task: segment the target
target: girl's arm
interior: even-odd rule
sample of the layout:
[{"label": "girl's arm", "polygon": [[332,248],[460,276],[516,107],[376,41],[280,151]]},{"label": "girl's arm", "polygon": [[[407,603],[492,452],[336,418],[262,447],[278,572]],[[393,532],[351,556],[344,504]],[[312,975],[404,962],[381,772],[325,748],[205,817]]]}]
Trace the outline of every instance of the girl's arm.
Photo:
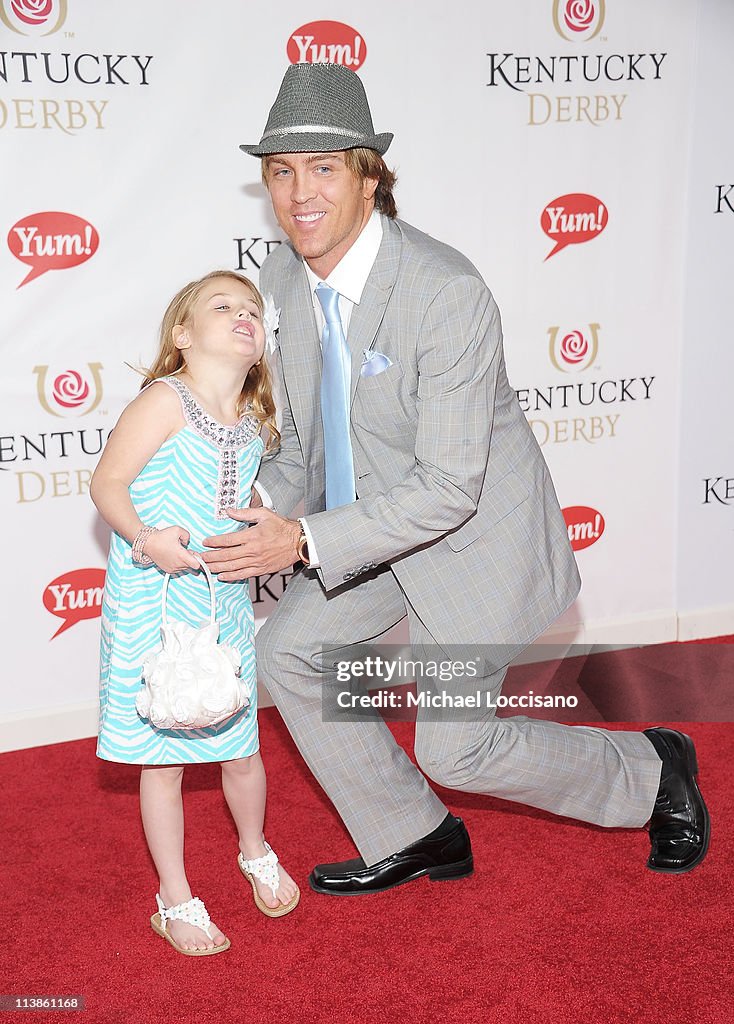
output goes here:
[{"label": "girl's arm", "polygon": [[[108,525],[131,544],[139,531],[145,524],[141,521],[130,498],[128,488],[163,443],[185,425],[178,396],[166,386],[152,385],[141,393],[123,412],[107,443],[90,485],[90,495],[99,512]],[[182,546],[189,543],[189,533],[181,527],[173,526],[150,535],[145,543],[145,551],[163,571],[174,572],[186,568],[200,568],[196,558]]]}]

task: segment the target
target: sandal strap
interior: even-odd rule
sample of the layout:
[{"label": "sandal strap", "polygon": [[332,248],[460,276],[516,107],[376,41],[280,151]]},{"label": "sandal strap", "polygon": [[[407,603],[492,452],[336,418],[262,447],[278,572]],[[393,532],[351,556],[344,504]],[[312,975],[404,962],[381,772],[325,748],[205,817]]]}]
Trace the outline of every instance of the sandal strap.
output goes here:
[{"label": "sandal strap", "polygon": [[166,931],[166,920],[180,920],[199,928],[213,941],[210,928],[211,919],[201,898],[195,897],[183,903],[167,908],[163,904],[159,894],[156,894],[156,898],[163,931]]},{"label": "sandal strap", "polygon": [[242,870],[252,875],[264,884],[270,887],[275,899],[280,883],[280,878],[277,865],[279,861],[277,856],[267,842],[263,840],[267,853],[262,857],[250,860],[244,858],[241,851],[238,856],[238,861]]}]

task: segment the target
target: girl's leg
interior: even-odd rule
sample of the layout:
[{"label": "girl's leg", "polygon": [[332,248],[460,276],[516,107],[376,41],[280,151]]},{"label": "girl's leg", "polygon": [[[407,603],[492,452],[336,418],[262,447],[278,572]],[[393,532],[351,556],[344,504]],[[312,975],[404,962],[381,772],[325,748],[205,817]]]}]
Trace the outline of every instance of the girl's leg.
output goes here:
[{"label": "girl's leg", "polygon": [[[184,826],[181,788],[183,773],[183,766],[144,766],[141,773],[140,796],[142,823],[150,852],[159,875],[159,893],[165,906],[170,907],[190,900],[192,895],[184,867]],[[186,949],[203,949],[222,944],[226,938],[212,922],[211,930],[214,942],[200,929],[181,921],[167,921],[167,928],[175,942]]]},{"label": "girl's leg", "polygon": [[[266,794],[266,778],[260,752],[251,756],[222,763],[222,782],[224,795],[238,830],[240,850],[246,859],[256,859],[267,854],[263,839],[263,828]],[[275,898],[270,887],[256,879],[256,887],[261,898],[266,905],[272,908],[289,903],[296,893],[297,885],[279,864],[280,885]]]}]

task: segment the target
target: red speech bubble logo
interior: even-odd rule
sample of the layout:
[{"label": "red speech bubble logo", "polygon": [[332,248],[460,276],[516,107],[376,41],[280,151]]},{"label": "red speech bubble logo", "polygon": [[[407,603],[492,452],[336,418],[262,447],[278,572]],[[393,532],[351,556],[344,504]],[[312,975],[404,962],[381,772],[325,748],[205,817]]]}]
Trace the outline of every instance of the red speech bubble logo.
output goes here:
[{"label": "red speech bubble logo", "polygon": [[292,33],[287,44],[287,57],[292,64],[301,62],[316,63],[336,63],[356,71],[364,62],[367,50],[362,37],[352,28],[346,24],[334,21],[315,21],[301,26]]},{"label": "red speech bubble logo", "polygon": [[8,247],[14,256],[31,267],[30,271],[18,286],[19,288],[50,270],[68,269],[85,262],[95,254],[99,245],[98,231],[87,221],[73,214],[55,211],[46,211],[27,216],[12,226],[7,237]]},{"label": "red speech bubble logo", "polygon": [[605,521],[602,515],[593,508],[585,506],[570,506],[562,510],[567,527],[569,540],[573,550],[577,551],[588,547],[595,543],[603,534],[605,527]]},{"label": "red speech bubble logo", "polygon": [[51,639],[55,638],[81,620],[95,618],[101,615],[102,598],[105,579],[105,570],[97,568],[86,568],[71,571],[59,576],[48,584],[43,595],[43,604],[50,613],[64,620]]},{"label": "red speech bubble logo", "polygon": [[586,242],[598,236],[606,227],[608,220],[608,211],[604,203],[592,195],[580,193],[562,195],[549,203],[542,212],[540,221],[543,232],[555,243],[553,248],[544,259],[546,260],[568,245]]}]

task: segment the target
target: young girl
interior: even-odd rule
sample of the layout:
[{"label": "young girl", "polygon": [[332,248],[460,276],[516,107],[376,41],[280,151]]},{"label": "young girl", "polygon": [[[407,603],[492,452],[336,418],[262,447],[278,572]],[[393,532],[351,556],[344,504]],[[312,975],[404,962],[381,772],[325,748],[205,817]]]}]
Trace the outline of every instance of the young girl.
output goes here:
[{"label": "young girl", "polygon": [[102,759],[142,765],[140,794],[143,829],[159,876],[158,913],[151,918],[152,928],[186,956],[224,952],[230,944],[189,888],[183,860],[183,811],[181,789],[184,764],[221,761],[223,791],[239,833],[239,867],[252,885],[256,905],[269,916],[282,916],[295,908],[301,894],[263,838],[266,781],[257,738],[254,618],[247,583],[214,582],[221,642],[237,647],[242,657],[241,679],[252,687],[251,705],[219,725],[194,731],[157,729],[135,712],[144,655],[159,645],[164,573],[177,573],[168,590],[168,616],[197,626],[209,616],[209,591],[193,551],[203,548],[203,537],[233,530],[227,510],[248,505],[264,445],[260,433],[264,429],[269,442],[278,443],[270,376],[264,359],[265,337],[263,298],[245,276],[220,270],[184,287],[170,304],[162,322],[158,356],[143,385],[141,394],[126,408],[108,442],[92,480],[91,497],[112,533],[102,616],[100,729],[97,753]]}]

